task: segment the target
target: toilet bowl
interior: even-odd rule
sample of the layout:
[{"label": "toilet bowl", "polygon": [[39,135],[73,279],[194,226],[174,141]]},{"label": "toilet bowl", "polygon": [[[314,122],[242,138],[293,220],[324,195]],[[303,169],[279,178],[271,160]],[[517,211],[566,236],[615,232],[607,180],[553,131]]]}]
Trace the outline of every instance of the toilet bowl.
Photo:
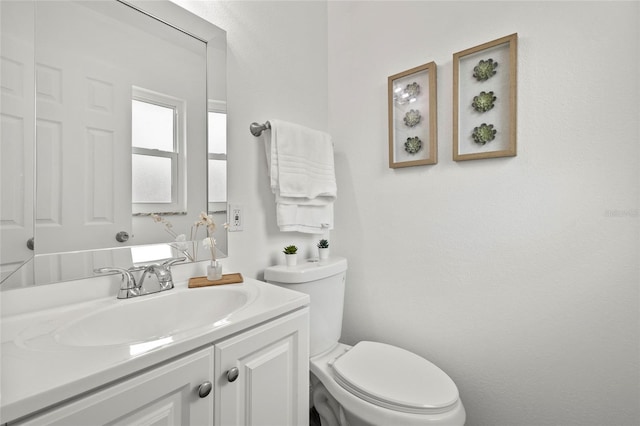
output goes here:
[{"label": "toilet bowl", "polygon": [[464,425],[466,415],[455,384],[443,371],[428,361],[400,348],[380,343],[362,341],[351,347],[340,343],[332,350],[310,359],[311,381],[313,389],[313,402],[322,419],[322,426],[348,425],[353,426],[395,425],[412,426],[437,425]]},{"label": "toilet bowl", "polygon": [[365,341],[349,346],[338,342],[341,332],[344,290],[347,265],[345,258],[332,258],[322,262],[307,262],[293,267],[273,266],[265,270],[265,280],[270,283],[310,294],[310,365],[312,393],[312,402],[319,414],[323,426],[399,426],[442,425],[461,426],[465,424],[466,414],[456,386],[449,376],[429,361],[405,349],[382,343]]}]

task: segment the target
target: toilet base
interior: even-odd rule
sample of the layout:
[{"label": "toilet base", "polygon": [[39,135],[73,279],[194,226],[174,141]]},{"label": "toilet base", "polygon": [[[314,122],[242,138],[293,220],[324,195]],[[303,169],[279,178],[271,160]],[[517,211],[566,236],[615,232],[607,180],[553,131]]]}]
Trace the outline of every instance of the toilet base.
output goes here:
[{"label": "toilet base", "polygon": [[364,419],[359,417],[353,413],[347,413],[329,392],[323,384],[313,375],[311,376],[318,382],[314,385],[313,398],[314,406],[320,418],[321,426],[380,426],[368,422]]},{"label": "toilet base", "polygon": [[317,411],[321,421],[321,426],[344,426],[348,425],[342,409],[340,405],[321,382],[311,373],[311,380],[313,384],[313,406]]}]

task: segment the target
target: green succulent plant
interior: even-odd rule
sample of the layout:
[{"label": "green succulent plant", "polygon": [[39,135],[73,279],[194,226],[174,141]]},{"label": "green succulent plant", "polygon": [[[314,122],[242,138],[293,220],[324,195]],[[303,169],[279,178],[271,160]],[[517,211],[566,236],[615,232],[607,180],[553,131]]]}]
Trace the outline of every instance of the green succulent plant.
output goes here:
[{"label": "green succulent plant", "polygon": [[405,149],[405,151],[409,153],[410,154],[416,154],[422,147],[422,142],[417,136],[415,137],[411,137],[407,138],[407,140],[404,145]]},{"label": "green succulent plant", "polygon": [[420,94],[420,86],[418,83],[414,82],[412,83],[407,85],[405,91],[409,96],[410,97],[414,97]]},{"label": "green succulent plant", "polygon": [[320,239],[317,245],[318,248],[329,248],[329,244],[328,240],[324,239]]},{"label": "green succulent plant", "polygon": [[491,59],[485,60],[480,60],[478,64],[474,67],[474,71],[473,76],[476,80],[481,81],[485,81],[492,77],[492,76],[496,74],[496,69],[498,66],[498,62]]},{"label": "green succulent plant", "polygon": [[289,246],[284,247],[283,253],[286,254],[296,254],[298,249],[297,246],[293,245],[289,245]]},{"label": "green succulent plant", "polygon": [[479,127],[475,127],[473,131],[472,136],[474,142],[480,145],[484,145],[488,142],[494,140],[497,132],[493,124],[482,123]]},{"label": "green succulent plant", "polygon": [[483,91],[478,95],[473,98],[472,106],[476,111],[482,113],[491,110],[495,106],[495,102],[497,98],[492,91],[487,92]]},{"label": "green succulent plant", "polygon": [[403,119],[406,126],[410,127],[414,127],[418,124],[420,123],[422,117],[421,116],[420,112],[417,110],[411,109],[410,111],[406,113],[404,118]]}]

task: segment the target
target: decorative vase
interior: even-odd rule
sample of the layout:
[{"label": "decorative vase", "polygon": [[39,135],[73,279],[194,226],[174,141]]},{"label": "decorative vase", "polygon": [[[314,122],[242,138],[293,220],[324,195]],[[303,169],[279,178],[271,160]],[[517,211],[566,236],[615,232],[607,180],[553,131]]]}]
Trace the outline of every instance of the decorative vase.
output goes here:
[{"label": "decorative vase", "polygon": [[212,260],[208,266],[207,267],[207,280],[212,281],[216,281],[221,279],[222,277],[222,266],[220,262],[216,260]]},{"label": "decorative vase", "polygon": [[329,258],[329,249],[328,247],[326,248],[320,248],[318,249],[319,255],[319,259],[321,260],[325,260]]},{"label": "decorative vase", "polygon": [[295,266],[297,263],[297,254],[285,254],[286,265],[289,266]]}]

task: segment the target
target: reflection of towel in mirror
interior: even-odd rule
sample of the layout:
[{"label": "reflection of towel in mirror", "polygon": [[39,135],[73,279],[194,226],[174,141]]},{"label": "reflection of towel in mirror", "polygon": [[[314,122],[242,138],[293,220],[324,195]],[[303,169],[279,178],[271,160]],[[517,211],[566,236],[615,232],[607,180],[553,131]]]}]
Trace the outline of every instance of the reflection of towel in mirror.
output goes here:
[{"label": "reflection of towel in mirror", "polygon": [[271,188],[277,204],[277,221],[281,231],[294,231],[310,233],[322,233],[324,229],[333,229],[333,203],[337,195],[333,151],[333,144],[329,135],[323,132],[279,120],[270,120],[271,129],[266,135],[266,154]]}]

